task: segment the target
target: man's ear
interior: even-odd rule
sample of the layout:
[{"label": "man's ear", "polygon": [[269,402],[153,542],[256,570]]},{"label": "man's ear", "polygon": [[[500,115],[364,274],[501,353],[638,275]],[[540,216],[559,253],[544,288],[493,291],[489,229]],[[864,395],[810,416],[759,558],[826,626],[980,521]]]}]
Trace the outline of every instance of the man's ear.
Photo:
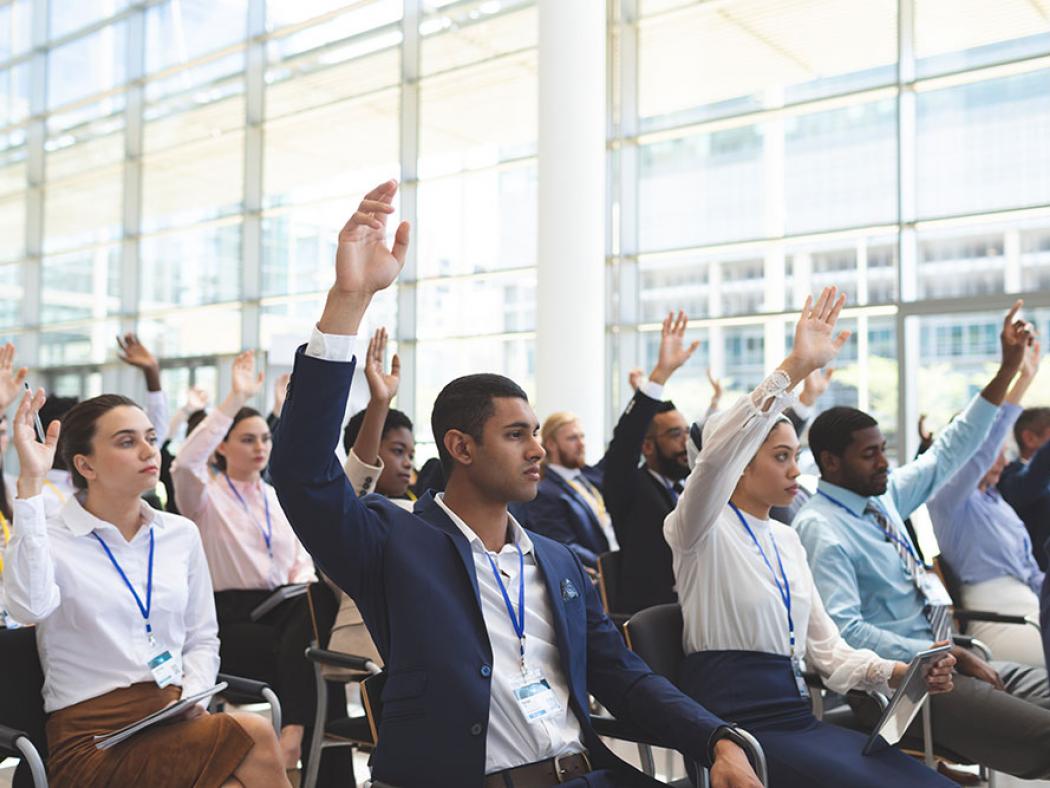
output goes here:
[{"label": "man's ear", "polygon": [[655,439],[651,436],[648,435],[644,437],[641,449],[643,456],[647,457],[653,453],[655,449]]},{"label": "man's ear", "polygon": [[819,465],[823,473],[829,472],[834,473],[840,469],[841,465],[841,458],[828,450],[823,450],[820,452]]},{"label": "man's ear", "polygon": [[444,434],[443,443],[447,452],[457,463],[468,466],[473,464],[475,449],[474,439],[468,434],[458,430],[450,429]]}]

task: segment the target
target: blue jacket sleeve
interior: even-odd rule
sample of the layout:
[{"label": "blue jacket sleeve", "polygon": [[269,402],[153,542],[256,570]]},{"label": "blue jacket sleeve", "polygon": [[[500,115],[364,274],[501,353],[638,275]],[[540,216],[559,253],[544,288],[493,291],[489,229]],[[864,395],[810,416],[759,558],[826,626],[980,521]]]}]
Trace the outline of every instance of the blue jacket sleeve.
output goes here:
[{"label": "blue jacket sleeve", "polygon": [[[1028,463],[1014,462],[1005,470],[1000,480],[998,487],[1004,498],[1015,508],[1028,506],[1045,493],[1050,482],[1050,441],[1037,451]],[[1034,551],[1042,548],[1038,545],[1033,545]]]},{"label": "blue jacket sleeve", "polygon": [[607,508],[614,518],[614,526],[619,529],[625,525],[617,514],[626,511],[633,502],[643,440],[660,401],[637,391],[621,416],[614,430],[612,440],[602,462],[603,478],[602,490]]},{"label": "blue jacket sleeve", "polygon": [[897,469],[890,477],[889,492],[902,519],[909,517],[917,508],[923,504],[970,459],[986,437],[999,408],[978,395],[971,402],[958,418],[942,431],[928,451],[915,460]]},{"label": "blue jacket sleeve", "polygon": [[588,691],[619,720],[628,723],[662,746],[676,750],[709,767],[711,737],[727,723],[711,713],[697,702],[680,691],[667,679],[653,672],[646,663],[626,646],[622,635],[604,612],[592,583],[583,581],[587,620]]},{"label": "blue jacket sleeve", "polygon": [[584,564],[593,568],[597,563],[597,555],[575,541],[577,537],[569,525],[568,515],[565,509],[565,505],[561,499],[546,493],[541,486],[540,494],[527,505],[527,528],[564,544],[578,556]]},{"label": "blue jacket sleeve", "polygon": [[270,471],[281,505],[297,535],[320,567],[359,604],[363,613],[377,613],[383,602],[381,575],[390,511],[377,496],[357,497],[335,453],[356,362],[334,362],[307,356],[301,347],[297,352],[287,398],[276,433],[270,463]]}]

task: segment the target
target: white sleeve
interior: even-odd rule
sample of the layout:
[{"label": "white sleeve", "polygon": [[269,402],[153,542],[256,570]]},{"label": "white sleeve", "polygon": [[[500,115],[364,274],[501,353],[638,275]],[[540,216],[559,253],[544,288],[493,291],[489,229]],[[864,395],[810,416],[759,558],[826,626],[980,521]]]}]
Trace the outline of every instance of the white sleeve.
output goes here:
[{"label": "white sleeve", "polygon": [[359,458],[351,447],[344,465],[344,470],[358,497],[362,497],[375,491],[376,484],[384,469],[384,463],[381,457],[377,459],[377,465],[370,465]]},{"label": "white sleeve", "polygon": [[30,625],[46,619],[59,607],[61,596],[56,580],[48,537],[43,494],[26,499],[15,498],[12,502],[13,512],[12,537],[5,551],[3,579],[6,606],[13,618],[21,624]]},{"label": "white sleeve", "polygon": [[874,690],[887,694],[893,694],[887,685],[896,662],[882,658],[869,649],[855,649],[844,640],[834,622],[827,613],[815,584],[805,556],[805,551],[800,545],[803,557],[801,561],[804,580],[809,586],[812,602],[807,634],[806,660],[808,667],[817,672],[831,691],[843,694],[853,689]]},{"label": "white sleeve", "polygon": [[329,361],[348,362],[353,360],[356,335],[339,335],[322,333],[315,324],[305,351],[306,355]]},{"label": "white sleeve", "polygon": [[729,500],[744,470],[763,442],[782,411],[793,399],[788,390],[790,380],[784,371],[776,370],[761,383],[750,395],[742,397],[729,409],[714,415],[707,421],[703,431],[703,445],[674,510],[666,517],[663,535],[672,549],[685,552],[694,549],[714,525]]},{"label": "white sleeve", "polygon": [[156,445],[159,447],[163,445],[169,434],[170,417],[167,397],[163,391],[147,392],[145,412],[155,430],[156,438]]},{"label": "white sleeve", "polygon": [[189,571],[187,579],[188,591],[186,616],[187,625],[186,638],[182,650],[182,665],[183,669],[182,696],[186,697],[209,688],[215,684],[220,664],[218,630],[213,591],[208,565],[197,528],[193,527],[190,534],[191,552],[187,562]]}]

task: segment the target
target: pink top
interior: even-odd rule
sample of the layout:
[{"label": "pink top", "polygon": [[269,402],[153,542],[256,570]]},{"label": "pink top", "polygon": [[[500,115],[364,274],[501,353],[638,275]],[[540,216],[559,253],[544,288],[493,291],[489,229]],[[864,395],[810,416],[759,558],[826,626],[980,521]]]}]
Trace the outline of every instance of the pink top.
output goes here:
[{"label": "pink top", "polygon": [[[274,488],[264,482],[251,484],[227,479],[223,473],[211,473],[208,461],[231,427],[233,419],[216,409],[204,419],[183,444],[172,467],[176,503],[182,515],[194,521],[199,528],[215,591],[238,589],[270,590],[282,585],[315,581],[313,562],[292,529],[280,505]],[[272,527],[272,560],[265,541],[266,517],[264,495],[269,504]],[[231,488],[231,482],[244,501],[244,506]]]}]

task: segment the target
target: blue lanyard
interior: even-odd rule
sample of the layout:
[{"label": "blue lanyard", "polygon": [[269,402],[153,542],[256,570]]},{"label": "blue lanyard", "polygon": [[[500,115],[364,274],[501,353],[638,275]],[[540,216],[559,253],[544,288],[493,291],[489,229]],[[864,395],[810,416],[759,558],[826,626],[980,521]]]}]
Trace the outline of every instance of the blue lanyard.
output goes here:
[{"label": "blue lanyard", "polygon": [[793,659],[795,643],[795,631],[792,614],[792,605],[790,585],[781,558],[776,542],[771,531],[770,538],[774,550],[783,584],[774,569],[758,539],[749,524],[735,504],[728,502],[730,506],[753,541],[772,576],[787,612],[790,645]]},{"label": "blue lanyard", "polygon": [[490,553],[486,553],[496,581],[501,592],[514,630],[519,639],[521,664],[522,672],[525,673],[525,616],[524,593],[524,562],[523,553],[519,545],[515,543],[519,558],[519,578],[518,615],[515,614],[510,597],[501,577],[496,563]]},{"label": "blue lanyard", "polygon": [[264,529],[250,509],[242,496],[233,484],[228,475],[223,473],[230,488],[240,503],[245,512],[250,516],[262,533],[270,559],[273,559],[272,540],[273,529],[268,498],[264,490],[261,490],[264,503],[265,516],[266,520],[266,528]]},{"label": "blue lanyard", "polygon": [[[912,557],[918,566],[923,566],[923,562],[918,557],[911,544],[906,540],[901,538],[896,532],[896,527],[892,520],[884,510],[882,515],[886,518],[887,522],[893,529],[889,531],[884,531],[878,523],[872,523],[882,533],[892,541],[905,549]],[[818,494],[845,510],[852,516],[857,517],[851,509],[844,504],[823,491],[818,489]],[[864,520],[863,515],[859,518]]]},{"label": "blue lanyard", "polygon": [[144,605],[129,579],[110,549],[97,533],[93,531],[92,534],[102,547],[112,564],[131,593],[146,623],[146,632],[150,640],[154,640],[150,620],[150,615],[152,600],[152,589],[155,542],[152,526],[149,533],[150,540],[149,551],[146,601]]}]

